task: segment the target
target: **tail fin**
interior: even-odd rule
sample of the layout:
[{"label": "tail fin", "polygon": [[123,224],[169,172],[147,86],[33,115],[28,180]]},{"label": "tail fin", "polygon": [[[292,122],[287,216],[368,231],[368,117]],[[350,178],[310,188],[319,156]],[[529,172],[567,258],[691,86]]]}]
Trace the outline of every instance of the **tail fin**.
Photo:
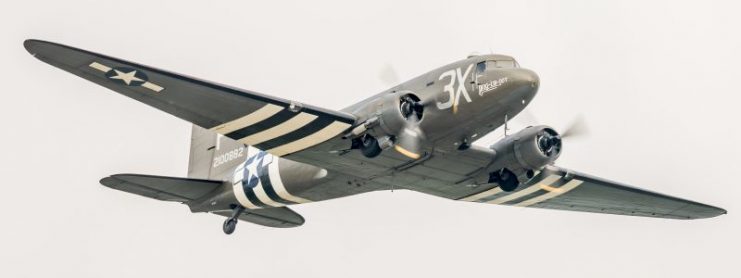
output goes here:
[{"label": "tail fin", "polygon": [[247,156],[247,150],[246,146],[229,138],[195,125],[193,125],[191,138],[190,153],[188,172],[188,177],[198,179],[221,180],[228,179],[234,167],[244,161]]}]

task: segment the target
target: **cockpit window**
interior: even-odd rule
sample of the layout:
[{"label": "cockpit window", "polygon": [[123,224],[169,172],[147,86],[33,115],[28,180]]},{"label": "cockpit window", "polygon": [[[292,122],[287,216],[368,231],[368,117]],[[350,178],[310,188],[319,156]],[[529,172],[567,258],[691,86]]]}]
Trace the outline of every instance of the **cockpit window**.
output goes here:
[{"label": "cockpit window", "polygon": [[514,68],[515,66],[515,61],[513,60],[497,60],[496,63],[497,67],[502,68]]},{"label": "cockpit window", "polygon": [[490,60],[485,62],[487,63],[486,64],[487,68],[493,69],[497,68],[496,61]]},{"label": "cockpit window", "polygon": [[519,64],[516,61],[512,60],[488,60],[484,62],[479,62],[476,66],[476,70],[477,74],[483,74],[487,69],[504,68],[519,68]]},{"label": "cockpit window", "polygon": [[485,62],[478,62],[476,68],[476,73],[479,75],[483,74],[486,70],[487,66]]}]

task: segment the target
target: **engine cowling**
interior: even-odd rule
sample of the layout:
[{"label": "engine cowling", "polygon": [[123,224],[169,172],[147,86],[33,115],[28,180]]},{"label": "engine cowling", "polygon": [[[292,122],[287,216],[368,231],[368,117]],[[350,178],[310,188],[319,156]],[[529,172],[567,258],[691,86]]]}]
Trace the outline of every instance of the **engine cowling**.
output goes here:
[{"label": "engine cowling", "polygon": [[386,135],[395,136],[407,123],[407,121],[418,121],[422,119],[423,107],[419,106],[420,98],[410,91],[401,91],[384,96],[382,103],[379,107],[377,114],[379,118],[379,125],[380,129],[375,130],[377,136],[380,137]]},{"label": "engine cowling", "polygon": [[357,148],[361,150],[364,156],[372,158],[380,154],[382,150],[393,146],[401,153],[411,158],[416,159],[420,158],[420,150],[423,143],[424,145],[425,136],[419,125],[423,116],[424,106],[419,97],[410,91],[399,91],[385,96],[378,102],[374,116],[368,120],[364,124],[353,130],[354,137],[352,148]]},{"label": "engine cowling", "polygon": [[490,147],[496,152],[496,156],[490,168],[495,177],[493,178],[496,183],[496,174],[506,173],[507,175],[512,174],[517,177],[518,182],[522,182],[532,177],[536,171],[555,161],[560,155],[562,147],[562,143],[560,135],[552,128],[547,126],[530,126],[514,134],[508,136]]}]

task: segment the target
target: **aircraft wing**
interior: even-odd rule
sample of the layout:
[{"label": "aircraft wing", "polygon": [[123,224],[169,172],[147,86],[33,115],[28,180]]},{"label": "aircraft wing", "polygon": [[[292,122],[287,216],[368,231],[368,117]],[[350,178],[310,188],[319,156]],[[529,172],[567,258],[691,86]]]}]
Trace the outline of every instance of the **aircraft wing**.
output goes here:
[{"label": "aircraft wing", "polygon": [[259,148],[277,156],[286,156],[321,144],[331,139],[340,137],[356,120],[351,114],[328,110],[271,96],[218,84],[88,51],[54,43],[36,40],[28,40],[24,42],[25,48],[38,59],[59,68],[199,126],[252,146]]},{"label": "aircraft wing", "polygon": [[[191,202],[215,193],[223,186],[224,182],[218,181],[183,178],[158,176],[131,174],[119,174],[101,179],[100,183],[110,188],[159,200],[166,201],[180,202],[185,204],[191,206]],[[245,210],[237,217],[241,220],[265,226],[281,228],[295,227],[300,226],[304,223],[304,218],[292,210],[286,207],[281,207],[277,208],[267,208],[256,210]],[[211,211],[215,214],[230,217],[233,212],[230,210]]]},{"label": "aircraft wing", "polygon": [[724,209],[633,187],[554,166],[548,166],[535,177],[512,192],[503,192],[497,187],[491,188],[475,194],[461,198],[458,200],[504,205],[601,213],[675,219],[694,219],[714,217],[726,213]]}]

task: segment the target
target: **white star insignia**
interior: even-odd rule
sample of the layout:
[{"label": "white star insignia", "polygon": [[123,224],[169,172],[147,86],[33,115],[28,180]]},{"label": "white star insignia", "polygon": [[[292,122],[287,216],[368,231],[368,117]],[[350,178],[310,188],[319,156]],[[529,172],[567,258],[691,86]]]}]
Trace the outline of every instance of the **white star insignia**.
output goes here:
[{"label": "white star insignia", "polygon": [[135,81],[140,82],[145,80],[138,78],[135,76],[137,71],[135,70],[132,71],[127,73],[122,72],[116,69],[114,69],[116,76],[112,76],[109,78],[114,79],[116,79],[121,80],[127,84],[125,85],[130,85],[132,81]]},{"label": "white star insignia", "polygon": [[[116,69],[97,62],[92,62],[89,67],[104,73],[107,78],[112,79],[120,80],[128,86],[132,86],[132,82],[139,82],[134,84],[134,86],[140,86],[148,89],[158,93],[164,90],[166,88],[145,80],[149,78],[147,78],[145,73],[137,70],[126,68],[122,68]],[[123,72],[126,70],[131,70],[131,72]],[[136,76],[139,73],[140,78]],[[112,76],[113,73],[116,76]]]},{"label": "white star insignia", "polygon": [[249,184],[254,176],[254,178],[259,178],[257,175],[257,169],[260,164],[261,164],[262,158],[263,157],[255,157],[255,159],[245,167],[248,172],[248,175],[246,183]]}]

